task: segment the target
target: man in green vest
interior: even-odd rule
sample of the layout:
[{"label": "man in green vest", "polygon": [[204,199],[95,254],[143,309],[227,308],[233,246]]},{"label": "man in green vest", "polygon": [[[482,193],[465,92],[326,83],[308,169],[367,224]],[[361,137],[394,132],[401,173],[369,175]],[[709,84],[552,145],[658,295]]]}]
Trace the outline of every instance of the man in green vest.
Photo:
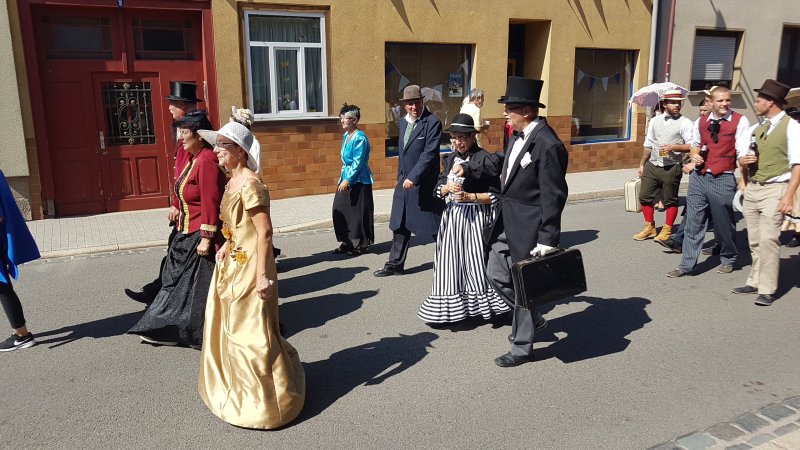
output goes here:
[{"label": "man in green vest", "polygon": [[757,294],[756,305],[769,306],[774,302],[777,287],[780,258],[779,236],[783,215],[792,213],[794,197],[800,183],[800,124],[789,117],[784,111],[789,86],[768,78],[760,88],[755,90],[758,94],[754,105],[756,113],[766,119],[761,124],[751,127],[751,151],[738,159],[740,165],[748,170],[741,171],[747,182],[744,197],[743,212],[746,222],[750,249],[752,257],[752,267],[745,286],[732,289],[733,294]]}]

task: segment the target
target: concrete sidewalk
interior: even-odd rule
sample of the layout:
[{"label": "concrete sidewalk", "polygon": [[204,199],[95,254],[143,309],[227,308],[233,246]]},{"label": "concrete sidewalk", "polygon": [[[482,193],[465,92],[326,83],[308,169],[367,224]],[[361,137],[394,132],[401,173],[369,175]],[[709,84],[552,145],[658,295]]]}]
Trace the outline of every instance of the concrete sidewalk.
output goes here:
[{"label": "concrete sidewalk", "polygon": [[[42,220],[27,222],[44,258],[50,258],[164,245],[170,230],[166,218],[167,208],[150,210]],[[334,193],[275,200],[271,204],[271,214],[276,233],[281,233],[332,227],[331,210]],[[578,173],[566,175],[570,193],[569,202],[622,196],[625,181],[636,176],[636,169],[616,170]],[[391,208],[393,189],[374,190],[375,223],[387,222]]]}]

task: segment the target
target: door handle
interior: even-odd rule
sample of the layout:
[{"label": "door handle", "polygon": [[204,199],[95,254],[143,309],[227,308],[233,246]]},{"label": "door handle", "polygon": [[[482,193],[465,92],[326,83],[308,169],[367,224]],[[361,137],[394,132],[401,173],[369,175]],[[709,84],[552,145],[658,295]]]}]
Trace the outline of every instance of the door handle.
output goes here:
[{"label": "door handle", "polygon": [[101,154],[106,154],[105,150],[106,150],[105,140],[104,133],[103,131],[99,131],[99,141],[100,149],[102,150]]}]

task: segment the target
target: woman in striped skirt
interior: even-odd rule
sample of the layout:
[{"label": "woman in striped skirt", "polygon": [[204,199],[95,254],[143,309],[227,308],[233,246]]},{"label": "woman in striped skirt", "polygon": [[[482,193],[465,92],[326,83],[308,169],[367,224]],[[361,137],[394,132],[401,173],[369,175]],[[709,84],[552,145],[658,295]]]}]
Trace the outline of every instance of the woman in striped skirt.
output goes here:
[{"label": "woman in striped skirt", "polygon": [[479,315],[488,320],[493,314],[497,315],[508,312],[509,308],[491,286],[485,271],[485,253],[483,229],[491,224],[496,214],[496,197],[488,192],[499,190],[499,177],[484,176],[465,180],[449,176],[453,164],[465,161],[477,161],[486,157],[487,153],[477,145],[473,118],[466,114],[458,114],[454,118],[449,130],[453,152],[443,158],[443,170],[436,188],[436,195],[449,200],[439,228],[434,263],[434,278],[431,293],[419,308],[418,317],[430,324],[452,323],[473,316]]}]

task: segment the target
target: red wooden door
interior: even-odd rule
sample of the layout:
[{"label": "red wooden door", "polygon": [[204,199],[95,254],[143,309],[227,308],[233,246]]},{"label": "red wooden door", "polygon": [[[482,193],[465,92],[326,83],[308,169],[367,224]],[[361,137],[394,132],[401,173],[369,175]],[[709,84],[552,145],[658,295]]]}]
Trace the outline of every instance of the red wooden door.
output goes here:
[{"label": "red wooden door", "polygon": [[163,126],[163,99],[158,74],[134,74],[122,75],[105,73],[93,75],[93,88],[98,129],[96,133],[98,140],[102,185],[102,194],[106,211],[123,211],[162,207],[168,204],[169,179],[164,136],[168,135]]}]

